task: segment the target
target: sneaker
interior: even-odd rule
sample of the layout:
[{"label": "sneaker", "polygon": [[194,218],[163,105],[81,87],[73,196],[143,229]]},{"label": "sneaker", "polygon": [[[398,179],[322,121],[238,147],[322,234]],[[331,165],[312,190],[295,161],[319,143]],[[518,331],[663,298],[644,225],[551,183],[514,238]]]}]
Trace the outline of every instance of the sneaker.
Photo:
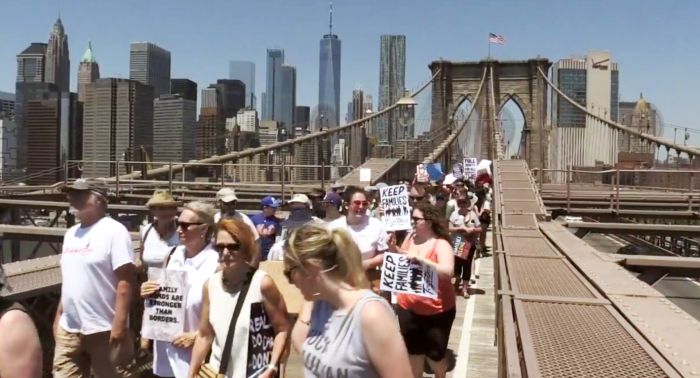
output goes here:
[{"label": "sneaker", "polygon": [[469,287],[466,285],[465,284],[462,288],[462,294],[463,298],[469,298]]}]

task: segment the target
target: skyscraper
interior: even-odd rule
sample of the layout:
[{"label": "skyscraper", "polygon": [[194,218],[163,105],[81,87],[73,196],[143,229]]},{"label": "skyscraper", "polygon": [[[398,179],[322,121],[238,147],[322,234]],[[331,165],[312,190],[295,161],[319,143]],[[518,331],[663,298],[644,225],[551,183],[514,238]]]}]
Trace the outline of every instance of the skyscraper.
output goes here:
[{"label": "skyscraper", "polygon": [[[368,155],[367,141],[367,137],[365,128],[355,127],[350,130],[349,151],[349,164],[356,167],[362,164]],[[364,117],[364,91],[357,89],[352,92],[351,111],[348,118],[352,120],[358,120]]]},{"label": "skyscraper", "polygon": [[[94,161],[138,160],[144,158],[141,154],[141,146],[150,156],[153,143],[153,88],[134,80],[113,78],[105,78],[86,85],[83,132],[83,159]],[[116,164],[93,163],[85,162],[83,170],[83,177],[107,177],[116,175]]]},{"label": "skyscraper", "polygon": [[[404,95],[405,80],[406,37],[402,35],[381,35],[380,58],[379,106],[378,110],[381,110],[393,104]],[[402,129],[397,125],[398,113],[393,112],[379,120],[376,131],[378,140],[383,143],[392,144],[398,137]]]},{"label": "skyscraper", "polygon": [[310,106],[296,106],[294,115],[295,129],[295,133],[297,128],[301,128],[303,130],[310,130]]},{"label": "skyscraper", "polygon": [[191,80],[182,78],[184,79],[171,79],[171,85],[170,83],[171,90],[171,94],[176,94],[180,95],[183,99],[188,100],[197,101],[197,83]]},{"label": "skyscraper", "polygon": [[17,68],[15,98],[15,122],[17,137],[17,169],[23,169],[26,165],[26,130],[24,126],[24,118],[25,114],[24,107],[27,96],[27,85],[31,83],[43,83],[44,79],[47,44],[34,42],[17,56]]},{"label": "skyscraper", "polygon": [[15,97],[14,93],[9,93],[0,91],[0,114],[4,114],[4,118],[14,119]]},{"label": "skyscraper", "polygon": [[294,126],[294,113],[296,105],[296,68],[290,65],[283,65],[280,70],[280,82],[275,112],[276,116],[274,120],[280,122],[282,127],[286,130],[286,135],[292,135]]},{"label": "skyscraper", "polygon": [[33,177],[27,181],[31,184],[52,184],[62,179],[63,172],[54,169],[63,166],[67,159],[75,159],[79,148],[76,144],[81,131],[77,101],[77,95],[69,92],[60,92],[54,83],[31,83],[28,92],[29,96],[25,98],[25,112],[24,125],[27,133],[26,158],[26,174]]},{"label": "skyscraper", "polygon": [[324,35],[320,42],[319,65],[319,91],[318,114],[319,119],[322,114],[325,121],[324,127],[332,128],[339,125],[340,117],[340,88],[341,66],[341,42],[337,35],[334,35],[332,29],[332,1],[331,3],[330,12],[329,33]]},{"label": "skyscraper", "polygon": [[70,67],[68,43],[68,37],[65,33],[60,17],[54,25],[50,36],[46,52],[45,69],[45,80],[46,82],[55,84],[59,92],[70,92]]},{"label": "skyscraper", "polygon": [[221,105],[224,118],[231,118],[236,117],[239,109],[245,108],[246,88],[244,83],[239,80],[219,79],[215,85],[214,85],[217,89]]},{"label": "skyscraper", "polygon": [[45,62],[47,44],[34,42],[19,54],[17,56],[17,71],[16,82],[44,82]]},{"label": "skyscraper", "polygon": [[201,159],[210,157],[214,155],[222,155],[225,151],[225,139],[226,135],[225,124],[225,118],[223,115],[223,110],[220,92],[215,84],[203,89],[201,95],[202,99],[199,117],[195,129],[195,153],[196,159]]},{"label": "skyscraper", "polygon": [[277,120],[277,116],[276,112],[279,108],[278,104],[280,94],[281,68],[284,63],[284,50],[280,49],[268,49],[267,52],[266,90],[263,96],[264,98],[263,111],[262,120]]},{"label": "skyscraper", "polygon": [[253,62],[245,61],[229,61],[229,79],[242,81],[245,85],[246,90],[245,103],[245,107],[255,109],[256,107],[255,82],[255,65]]},{"label": "skyscraper", "polygon": [[[659,136],[662,128],[659,125],[659,121],[656,107],[650,103],[640,94],[639,100],[635,102],[619,102],[619,123],[632,128],[639,132]],[[627,134],[620,136],[618,143],[620,156],[623,152],[637,154],[650,154],[652,161],[655,149],[653,145],[643,143],[642,139],[631,135]]]},{"label": "skyscraper", "polygon": [[6,115],[0,114],[0,181],[6,182],[21,177],[21,172],[17,170],[17,144],[16,123]]},{"label": "skyscraper", "polygon": [[91,43],[89,43],[88,47],[81,59],[78,71],[78,97],[79,101],[84,102],[85,100],[85,87],[86,85],[95,81],[100,78],[99,67],[93,53]]},{"label": "skyscraper", "polygon": [[142,83],[153,87],[155,99],[161,95],[170,93],[171,63],[171,57],[170,52],[152,43],[146,42],[133,42],[130,47],[130,79],[138,81]]},{"label": "skyscraper", "polygon": [[[604,125],[587,119],[586,115],[553,93],[552,102],[552,120],[554,125],[552,157],[557,161],[552,162],[555,168],[564,169],[569,165],[576,167],[593,166],[597,163],[613,165],[617,160],[618,143],[616,135]],[[559,60],[553,67],[552,74],[554,84],[575,101],[584,106],[588,111],[606,119],[618,121],[618,87],[619,73],[617,63],[613,63],[609,52],[590,52],[586,57]]]},{"label": "skyscraper", "polygon": [[170,162],[186,162],[195,158],[195,144],[193,136],[195,131],[197,101],[183,98],[180,94],[165,94],[154,100],[153,142],[154,140],[153,161]]}]

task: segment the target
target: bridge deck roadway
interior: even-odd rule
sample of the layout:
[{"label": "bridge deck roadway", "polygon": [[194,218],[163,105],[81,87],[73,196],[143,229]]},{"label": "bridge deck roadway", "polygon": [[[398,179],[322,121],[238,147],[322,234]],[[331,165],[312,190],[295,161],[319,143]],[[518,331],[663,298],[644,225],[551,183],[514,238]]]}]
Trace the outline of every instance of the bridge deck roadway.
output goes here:
[{"label": "bridge deck roadway", "polygon": [[[697,322],[655,290],[555,222],[549,220],[533,179],[523,161],[500,161],[495,163],[494,239],[497,267],[500,372],[502,376],[578,377],[625,377],[632,376],[647,377],[690,376],[700,373],[700,350],[692,346],[700,337],[700,327]],[[523,198],[527,198],[527,205],[522,204]]]}]

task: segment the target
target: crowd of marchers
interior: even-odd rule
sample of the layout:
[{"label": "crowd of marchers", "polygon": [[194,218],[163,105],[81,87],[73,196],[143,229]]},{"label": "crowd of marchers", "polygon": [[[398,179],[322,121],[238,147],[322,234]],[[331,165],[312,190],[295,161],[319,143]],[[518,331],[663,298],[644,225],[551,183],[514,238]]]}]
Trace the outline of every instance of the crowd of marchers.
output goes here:
[{"label": "crowd of marchers", "polygon": [[[226,186],[217,192],[215,201],[181,203],[166,191],[156,191],[147,203],[151,222],[140,227],[140,247],[135,252],[128,228],[107,215],[109,193],[97,183],[81,179],[66,187],[71,213],[80,221],[64,235],[60,264],[62,276],[61,297],[53,324],[54,345],[52,369],[53,377],[136,377],[140,360],[152,359],[151,377],[284,377],[291,347],[301,354],[305,377],[420,377],[427,368],[438,378],[445,377],[449,368],[448,340],[456,314],[457,295],[468,298],[476,279],[474,259],[487,255],[486,234],[490,221],[491,176],[485,171],[470,179],[457,179],[451,174],[436,182],[399,181],[409,189],[411,229],[388,232],[383,221],[384,211],[379,193],[386,184],[364,187],[334,185],[329,191],[314,190],[308,195],[296,193],[285,203],[269,195],[260,201],[260,213],[249,216],[237,209],[238,198],[234,189]],[[26,309],[0,297],[0,377],[38,377],[42,375],[40,339]],[[182,332],[167,340],[153,340],[143,335],[145,303],[157,299],[164,283],[153,272],[185,271]],[[431,268],[438,275],[437,298],[409,294],[382,292],[379,283],[385,252],[406,254],[411,261]],[[286,278],[304,297],[300,308],[291,309],[272,276],[259,266],[262,261],[280,261]],[[260,329],[270,329],[262,364],[251,360],[251,349]],[[277,216],[282,207],[287,215],[283,219]],[[265,316],[256,318],[259,308]]]}]

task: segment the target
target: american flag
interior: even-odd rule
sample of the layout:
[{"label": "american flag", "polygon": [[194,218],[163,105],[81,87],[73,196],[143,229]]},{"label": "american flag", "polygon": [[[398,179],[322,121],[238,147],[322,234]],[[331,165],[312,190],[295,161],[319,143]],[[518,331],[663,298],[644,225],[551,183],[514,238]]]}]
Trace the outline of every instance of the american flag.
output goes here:
[{"label": "american flag", "polygon": [[505,40],[503,36],[497,34],[491,33],[489,33],[489,43],[504,45],[505,44]]}]

